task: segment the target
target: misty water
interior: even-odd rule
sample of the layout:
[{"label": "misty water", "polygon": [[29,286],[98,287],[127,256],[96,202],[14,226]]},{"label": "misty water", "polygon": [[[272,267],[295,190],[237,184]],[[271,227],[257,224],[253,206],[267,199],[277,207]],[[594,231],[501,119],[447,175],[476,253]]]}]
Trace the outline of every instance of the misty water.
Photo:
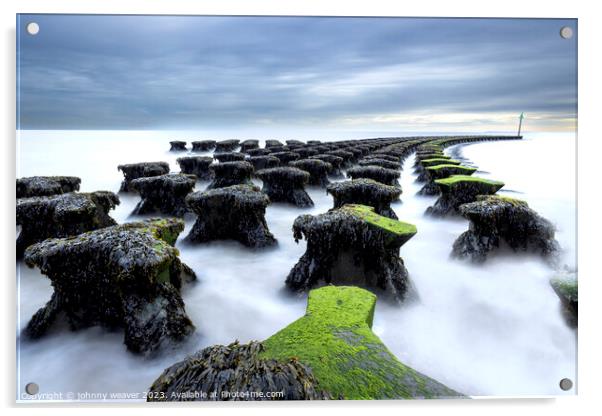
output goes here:
[{"label": "misty water", "polygon": [[[393,206],[400,220],[416,224],[419,233],[402,247],[401,254],[420,298],[397,307],[378,302],[373,329],[402,362],[470,396],[496,396],[573,394],[575,390],[564,393],[558,387],[559,380],[566,377],[576,380],[576,330],[569,328],[561,315],[560,302],[547,281],[556,271],[536,256],[496,254],[483,267],[448,258],[453,241],[469,226],[465,219],[436,220],[422,215],[435,198],[415,196],[421,185],[414,183],[413,156],[405,161],[401,179],[403,201]],[[316,205],[308,210],[274,204],[267,207],[266,220],[278,243],[277,248],[253,251],[231,241],[189,247],[178,242],[182,260],[195,270],[199,281],[182,288],[187,313],[198,329],[188,342],[151,360],[129,353],[123,344],[123,333],[94,328],[73,332],[59,324],[48,336],[36,341],[18,340],[18,394],[29,381],[39,383],[41,393],[63,392],[66,399],[68,392],[144,392],[164,369],[194,351],[213,344],[265,339],[304,314],[306,297],[292,296],[283,288],[286,275],[305,250],[305,242],[294,243],[291,228],[294,218],[303,213],[318,214],[331,208],[333,199],[320,189],[308,189]],[[557,226],[557,238],[563,250],[560,265],[574,271],[576,267],[575,136],[571,134],[527,134],[522,141],[489,142],[451,147],[445,151],[465,158],[479,168],[478,175],[504,181],[506,185],[500,193],[520,198]],[[17,154],[17,176],[50,175],[72,175],[82,177],[81,191],[109,190],[117,192],[122,176],[117,164],[147,161],[168,161],[173,172],[180,171],[175,159],[183,153],[168,153],[169,139],[192,140],[217,137],[191,133],[112,131],[19,131]],[[36,269],[29,269],[17,261],[19,307],[17,328],[20,332],[34,312],[49,300],[52,290],[49,280]],[[136,195],[121,194],[121,204],[111,214],[119,223],[138,219],[129,215],[139,199]],[[195,218],[189,217],[182,237],[188,233]],[[203,190],[208,183],[199,182],[195,190]],[[287,138],[310,139],[315,137],[283,136]],[[378,136],[361,134],[357,138]]]}]

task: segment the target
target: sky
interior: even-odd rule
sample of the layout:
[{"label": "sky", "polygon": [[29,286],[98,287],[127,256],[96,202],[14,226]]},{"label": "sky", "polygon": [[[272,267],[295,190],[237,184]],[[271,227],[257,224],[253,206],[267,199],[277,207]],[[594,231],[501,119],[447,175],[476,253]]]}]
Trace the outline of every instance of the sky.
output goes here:
[{"label": "sky", "polygon": [[[164,16],[19,15],[17,30],[18,129],[116,130],[297,128],[390,131],[449,131],[463,132],[515,131],[521,111],[525,113],[525,129],[532,131],[573,131],[577,125],[577,20],[264,17]],[[558,34],[562,26],[572,26],[575,36],[565,40]],[[27,22],[39,23],[39,33],[33,37],[26,32]]]}]

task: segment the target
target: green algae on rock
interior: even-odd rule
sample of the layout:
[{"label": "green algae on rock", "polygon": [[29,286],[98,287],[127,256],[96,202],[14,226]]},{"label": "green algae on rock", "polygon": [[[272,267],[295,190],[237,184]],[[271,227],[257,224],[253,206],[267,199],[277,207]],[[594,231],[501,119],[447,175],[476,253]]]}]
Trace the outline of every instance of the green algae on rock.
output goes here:
[{"label": "green algae on rock", "polygon": [[225,162],[211,165],[210,169],[213,173],[214,177],[211,183],[208,185],[207,190],[208,190],[242,184],[252,184],[251,179],[251,175],[254,170],[252,165],[246,161],[235,161],[231,162]]},{"label": "green algae on rock", "polygon": [[400,188],[383,184],[371,179],[355,179],[350,181],[334,182],[327,186],[327,192],[333,196],[334,202],[334,208],[339,208],[347,204],[358,204],[373,207],[377,214],[394,219],[398,219],[390,204],[398,199],[402,192]]},{"label": "green algae on rock", "polygon": [[308,185],[323,187],[326,187],[329,183],[328,172],[332,170],[332,166],[330,163],[317,159],[299,159],[289,163],[289,166],[295,167],[307,172],[310,174]]},{"label": "green algae on rock", "polygon": [[188,211],[185,201],[185,197],[191,192],[195,185],[196,179],[195,175],[177,174],[168,174],[164,175],[135,179],[131,183],[131,187],[140,194],[141,200],[136,206],[132,214],[136,215],[155,214],[159,213],[181,217]]},{"label": "green algae on rock", "polygon": [[306,314],[302,317],[263,342],[265,349],[259,356],[269,359],[285,360],[294,358],[311,369],[320,387],[329,393],[333,398],[350,399],[401,399],[458,397],[463,395],[401,363],[371,330],[377,296],[357,287],[327,286],[309,292]]},{"label": "green algae on rock", "polygon": [[118,170],[122,171],[124,175],[124,179],[121,184],[120,188],[120,192],[133,192],[134,190],[131,185],[131,182],[136,179],[144,177],[153,177],[168,174],[170,170],[169,164],[166,162],[140,162],[142,163],[123,164],[118,166]]},{"label": "green algae on rock", "polygon": [[304,186],[309,182],[310,174],[303,170],[293,167],[287,166],[261,170],[255,173],[263,182],[262,192],[268,195],[271,202],[278,202],[289,203],[301,208],[310,207],[314,205],[313,201],[307,193]]},{"label": "green algae on rock", "polygon": [[504,182],[490,180],[478,177],[463,175],[453,175],[447,178],[434,180],[440,189],[442,193],[433,206],[427,208],[426,213],[430,215],[441,217],[449,215],[460,215],[459,209],[460,205],[476,201],[478,195],[493,195],[504,186]]},{"label": "green algae on rock", "polygon": [[199,180],[206,180],[211,179],[212,173],[209,167],[213,162],[213,158],[206,156],[189,156],[185,157],[177,158],[177,163],[180,165],[181,173],[185,174],[194,175]]},{"label": "green algae on rock", "polygon": [[54,290],[51,300],[32,317],[25,330],[27,336],[33,339],[44,336],[57,319],[66,319],[71,329],[76,330],[98,325],[110,329],[121,328],[125,329],[124,342],[129,350],[136,353],[149,354],[167,343],[182,340],[195,329],[186,314],[180,292],[183,281],[194,278],[194,273],[179,261],[177,249],[170,244],[184,228],[183,221],[174,219],[152,219],[145,221],[112,226],[63,239],[49,239],[29,247],[25,253],[25,263],[30,267],[37,266],[52,282]]},{"label": "green algae on rock", "polygon": [[16,206],[16,223],[22,227],[16,242],[16,249],[17,257],[21,257],[25,249],[32,244],[42,241],[48,238],[65,237],[76,235],[85,232],[117,224],[107,213],[119,203],[119,198],[114,193],[106,191],[98,191],[90,193],[68,193],[49,196],[34,197],[18,199]]},{"label": "green algae on rock", "polygon": [[78,191],[82,180],[78,177],[70,176],[36,176],[32,177],[27,177],[16,179],[16,199],[40,196],[48,196],[61,194]]},{"label": "green algae on rock", "polygon": [[400,187],[398,180],[400,176],[400,172],[396,170],[388,169],[378,166],[361,166],[357,167],[351,168],[346,171],[348,177],[354,179],[358,179],[362,178],[371,179],[386,185]]},{"label": "green algae on rock", "polygon": [[402,301],[406,298],[410,285],[407,271],[399,254],[400,247],[417,233],[415,226],[378,215],[372,207],[360,205],[347,205],[316,216],[302,215],[295,220],[293,227],[295,241],[305,238],[307,242],[307,249],[287,277],[285,283],[292,291],[306,291],[316,286],[327,284],[344,285],[350,284],[366,288],[385,298],[395,301]]},{"label": "green algae on rock", "polygon": [[445,164],[440,165],[425,167],[424,174],[427,182],[417,194],[420,195],[438,195],[440,192],[439,185],[435,184],[435,180],[442,179],[455,175],[461,175],[470,176],[478,169],[461,165]]},{"label": "green algae on rock", "polygon": [[235,240],[246,246],[258,248],[275,244],[276,240],[269,230],[265,218],[265,210],[270,201],[268,197],[256,187],[247,185],[236,185],[228,187],[215,189],[209,191],[193,193],[186,198],[186,202],[197,215],[197,219],[185,241],[193,243],[202,243],[217,240]]},{"label": "green algae on rock", "polygon": [[489,253],[500,247],[501,242],[515,251],[530,251],[545,257],[550,257],[558,252],[559,246],[554,238],[555,228],[551,222],[542,217],[529,207],[525,201],[493,195],[494,196],[479,196],[475,202],[463,204],[459,208],[460,214],[470,221],[469,230],[460,235],[453,245],[452,256],[460,258],[468,258],[475,262],[482,262],[486,260]]},{"label": "green algae on rock", "polygon": [[569,325],[573,327],[578,327],[578,285],[577,272],[572,273],[564,273],[554,276],[550,281],[551,286],[559,298],[561,302],[564,317]]}]

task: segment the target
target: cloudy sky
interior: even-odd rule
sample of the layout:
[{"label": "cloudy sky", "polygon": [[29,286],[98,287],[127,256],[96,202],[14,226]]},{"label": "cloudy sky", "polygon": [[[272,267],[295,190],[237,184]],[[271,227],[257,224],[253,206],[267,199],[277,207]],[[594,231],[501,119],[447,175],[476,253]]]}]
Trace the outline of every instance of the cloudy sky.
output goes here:
[{"label": "cloudy sky", "polygon": [[[525,125],[532,131],[564,131],[574,129],[576,117],[576,36],[566,41],[559,36],[560,27],[567,25],[576,30],[575,20],[513,20],[447,19],[226,17],[21,15],[18,30],[19,123],[21,129],[240,129],[262,127],[397,131],[502,131],[515,128],[520,112],[526,115]],[[27,34],[24,26],[33,20],[39,24],[41,30],[35,37]]]}]

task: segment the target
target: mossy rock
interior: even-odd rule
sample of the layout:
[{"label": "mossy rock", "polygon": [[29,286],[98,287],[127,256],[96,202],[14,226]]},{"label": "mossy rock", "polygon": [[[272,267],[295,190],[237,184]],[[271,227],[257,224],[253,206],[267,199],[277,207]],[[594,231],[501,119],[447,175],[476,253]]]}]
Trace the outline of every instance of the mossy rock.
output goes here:
[{"label": "mossy rock", "polygon": [[447,178],[436,180],[435,182],[439,185],[446,188],[452,188],[461,184],[470,183],[476,183],[491,189],[493,193],[502,188],[505,184],[500,181],[491,180],[479,177],[470,176],[466,175],[453,175]]},{"label": "mossy rock", "polygon": [[333,196],[334,202],[334,208],[339,208],[347,204],[359,204],[374,207],[376,213],[389,218],[398,219],[391,206],[392,202],[398,200],[402,192],[400,188],[383,184],[371,179],[356,179],[349,181],[334,182],[327,186],[327,192]]},{"label": "mossy rock", "polygon": [[415,225],[407,223],[376,214],[374,207],[356,204],[349,204],[342,207],[341,210],[359,218],[371,226],[378,228],[379,230],[388,235],[387,241],[390,243],[394,243],[396,246],[400,246],[404,244],[417,233],[417,229]]},{"label": "mossy rock", "polygon": [[401,399],[457,397],[461,394],[401,363],[371,330],[377,296],[357,287],[327,286],[322,288],[313,290],[309,293],[306,314],[302,317],[263,342],[265,350],[259,356],[267,359],[288,360],[294,358],[311,369],[320,387],[328,392],[333,398],[352,399]]},{"label": "mossy rock", "polygon": [[82,180],[78,177],[70,176],[36,176],[32,177],[27,177],[16,179],[16,198],[27,198],[39,196],[48,196],[61,194],[78,191]]},{"label": "mossy rock", "polygon": [[186,144],[188,144],[184,141],[170,141],[170,151],[186,151]]},{"label": "mossy rock", "polygon": [[461,214],[459,210],[461,205],[477,201],[480,195],[493,195],[504,186],[503,182],[485,179],[483,178],[465,175],[453,175],[447,178],[434,180],[434,182],[441,191],[441,195],[433,206],[427,209],[427,214],[440,217],[450,215],[456,215]]},{"label": "mossy rock", "polygon": [[421,161],[421,163],[422,167],[426,168],[432,166],[440,165],[444,164],[449,165],[460,165],[461,163],[460,161],[452,159],[438,158],[434,158],[432,159],[425,159]]},{"label": "mossy rock", "polygon": [[561,301],[562,309],[563,314],[568,324],[572,327],[578,327],[578,284],[577,273],[564,273],[553,277],[550,281],[551,286]]}]

